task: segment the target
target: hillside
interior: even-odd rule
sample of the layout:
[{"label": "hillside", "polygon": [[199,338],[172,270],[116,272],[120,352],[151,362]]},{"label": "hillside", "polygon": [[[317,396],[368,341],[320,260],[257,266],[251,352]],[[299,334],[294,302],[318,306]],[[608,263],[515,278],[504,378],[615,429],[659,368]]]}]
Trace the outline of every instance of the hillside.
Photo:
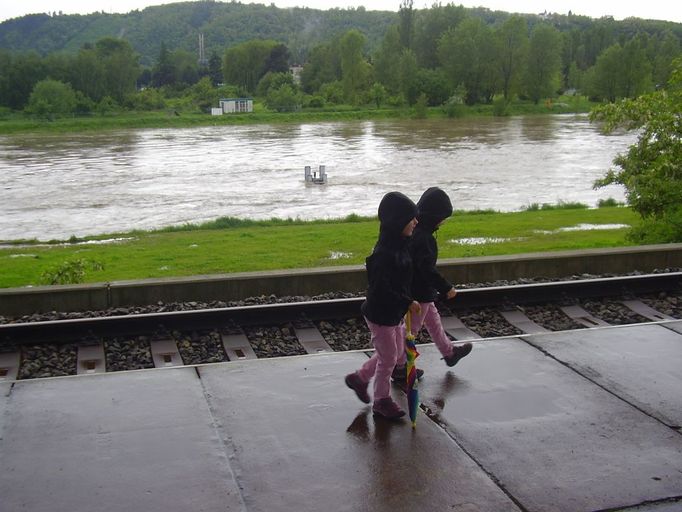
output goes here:
[{"label": "hillside", "polygon": [[15,51],[36,51],[42,55],[58,52],[75,53],[84,43],[92,43],[106,36],[126,38],[141,56],[142,64],[150,65],[157,59],[162,41],[170,48],[196,52],[198,47],[198,34],[204,33],[207,56],[214,50],[222,55],[226,47],[252,39],[272,39],[286,43],[295,58],[304,56],[309,48],[351,28],[359,29],[366,34],[370,48],[374,48],[382,38],[388,26],[398,21],[396,12],[368,11],[364,9],[333,9],[325,11],[306,8],[283,9],[272,6],[234,2],[197,1],[168,4],[122,14],[95,13],[87,15],[59,15],[35,14],[0,22],[0,48]]}]

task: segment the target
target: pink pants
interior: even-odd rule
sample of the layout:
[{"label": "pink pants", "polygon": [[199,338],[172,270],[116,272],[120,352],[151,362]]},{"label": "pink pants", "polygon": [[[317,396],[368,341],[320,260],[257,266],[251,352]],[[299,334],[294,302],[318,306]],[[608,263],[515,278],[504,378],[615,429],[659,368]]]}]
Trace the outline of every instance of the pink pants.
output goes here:
[{"label": "pink pants", "polygon": [[373,323],[365,318],[371,333],[371,340],[376,352],[362,366],[358,372],[359,376],[365,382],[369,382],[374,375],[373,393],[375,401],[390,396],[390,378],[398,357],[404,354],[404,338],[405,328],[403,324],[392,326],[386,326]]},{"label": "pink pants", "polygon": [[[416,314],[412,314],[411,323],[411,330],[413,335],[416,336],[424,325],[441,354],[445,357],[451,356],[453,350],[452,343],[443,328],[438,310],[432,301],[427,303],[420,303],[420,313]],[[397,359],[397,366],[404,366],[406,363],[406,355],[403,349]],[[406,326],[403,325],[403,333]]]}]

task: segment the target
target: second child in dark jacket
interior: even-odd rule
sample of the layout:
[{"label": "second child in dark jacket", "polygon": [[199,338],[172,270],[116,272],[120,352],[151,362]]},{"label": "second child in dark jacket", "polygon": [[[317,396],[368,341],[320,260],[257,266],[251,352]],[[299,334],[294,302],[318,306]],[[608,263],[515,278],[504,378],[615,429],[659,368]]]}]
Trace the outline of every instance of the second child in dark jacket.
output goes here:
[{"label": "second child in dark jacket", "polygon": [[[420,312],[412,316],[411,329],[415,337],[424,325],[447,365],[452,367],[463,357],[469,354],[472,348],[471,343],[453,345],[443,328],[438,311],[434,302],[440,298],[451,299],[457,294],[454,286],[443,277],[436,267],[438,256],[438,246],[435,234],[439,227],[453,212],[452,204],[447,194],[438,187],[431,187],[423,193],[417,204],[418,212],[418,223],[410,240],[409,249],[413,265],[413,271],[411,291],[413,299],[420,303]],[[394,379],[404,379],[405,355],[398,359]]]},{"label": "second child in dark jacket", "polygon": [[379,237],[371,255],[366,260],[368,287],[361,309],[371,333],[371,339],[375,349],[373,356],[363,364],[359,370],[346,376],[345,381],[347,386],[352,389],[363,402],[369,403],[370,399],[367,390],[369,382],[374,376],[374,413],[392,419],[398,418],[406,414],[390,397],[390,379],[398,357],[404,356],[404,317],[409,309],[414,316],[418,311],[420,305],[412,299],[410,290],[413,266],[407,244],[417,222],[417,207],[407,196],[397,192],[390,192],[383,197],[378,210],[380,225]]}]

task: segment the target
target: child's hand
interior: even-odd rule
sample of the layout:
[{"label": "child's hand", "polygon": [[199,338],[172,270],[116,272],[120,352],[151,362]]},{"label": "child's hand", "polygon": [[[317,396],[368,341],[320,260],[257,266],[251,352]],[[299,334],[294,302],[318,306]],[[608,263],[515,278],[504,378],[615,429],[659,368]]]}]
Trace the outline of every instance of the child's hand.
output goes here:
[{"label": "child's hand", "polygon": [[455,288],[453,287],[447,292],[446,297],[446,299],[452,299],[456,296],[457,292]]},{"label": "child's hand", "polygon": [[413,314],[419,314],[421,310],[420,304],[416,301],[412,301],[412,302],[409,307],[410,312]]}]

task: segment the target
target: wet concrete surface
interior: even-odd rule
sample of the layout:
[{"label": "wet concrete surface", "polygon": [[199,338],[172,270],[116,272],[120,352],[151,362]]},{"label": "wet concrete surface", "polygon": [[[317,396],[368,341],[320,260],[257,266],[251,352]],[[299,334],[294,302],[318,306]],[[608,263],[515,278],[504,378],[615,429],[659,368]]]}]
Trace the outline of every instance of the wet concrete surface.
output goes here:
[{"label": "wet concrete surface", "polygon": [[567,333],[556,333],[545,336],[524,337],[526,340],[627,402],[636,406],[669,426],[682,426],[682,336],[662,325],[641,325],[595,331],[586,329],[580,336]]},{"label": "wet concrete surface", "polygon": [[666,322],[662,324],[661,325],[678,333],[682,334],[682,321],[675,321],[673,322]]},{"label": "wet concrete surface", "polygon": [[[418,429],[414,432],[408,420],[396,423],[374,418],[370,407],[359,401],[343,383],[343,376],[359,368],[367,356],[359,352],[311,358],[292,358],[284,365],[278,360],[247,362],[201,368],[200,372],[213,412],[231,449],[230,456],[249,511],[399,511],[427,510],[440,511],[519,511],[514,504],[439,427],[422,415]],[[401,391],[395,389],[394,398],[406,408],[406,401]]]},{"label": "wet concrete surface", "polygon": [[0,438],[0,508],[3,512],[118,511],[235,511],[242,510],[241,498],[204,397],[195,368],[181,368],[170,371],[150,371],[17,382],[6,400],[4,413],[5,423]]},{"label": "wet concrete surface", "polygon": [[[587,511],[669,512],[682,510],[682,434],[661,421],[674,415],[676,404],[657,399],[675,395],[667,386],[678,386],[674,366],[682,353],[681,335],[659,325],[537,335],[477,341],[471,354],[452,368],[446,367],[433,345],[419,346],[418,366],[426,371],[419,390],[427,415],[420,411],[416,431],[406,421],[392,423],[372,417],[371,407],[360,402],[343,383],[343,376],[359,367],[368,355],[362,351],[214,364],[196,367],[78,376],[0,384],[0,510],[61,511],[122,510],[169,511],[405,511],[409,510],[566,512]],[[666,361],[657,367],[667,379],[648,379],[650,352],[664,351]],[[405,408],[405,394],[394,385],[393,397]],[[590,379],[578,372],[591,370]]]},{"label": "wet concrete surface", "polygon": [[[434,347],[423,347],[417,364],[427,372],[420,390],[421,398],[434,417],[486,471],[494,475],[501,486],[531,511],[588,511],[630,506],[672,496],[682,496],[682,436],[579,375],[569,368],[519,339],[477,341],[470,356],[448,371]],[[581,338],[581,331],[572,333],[575,340]]]}]

